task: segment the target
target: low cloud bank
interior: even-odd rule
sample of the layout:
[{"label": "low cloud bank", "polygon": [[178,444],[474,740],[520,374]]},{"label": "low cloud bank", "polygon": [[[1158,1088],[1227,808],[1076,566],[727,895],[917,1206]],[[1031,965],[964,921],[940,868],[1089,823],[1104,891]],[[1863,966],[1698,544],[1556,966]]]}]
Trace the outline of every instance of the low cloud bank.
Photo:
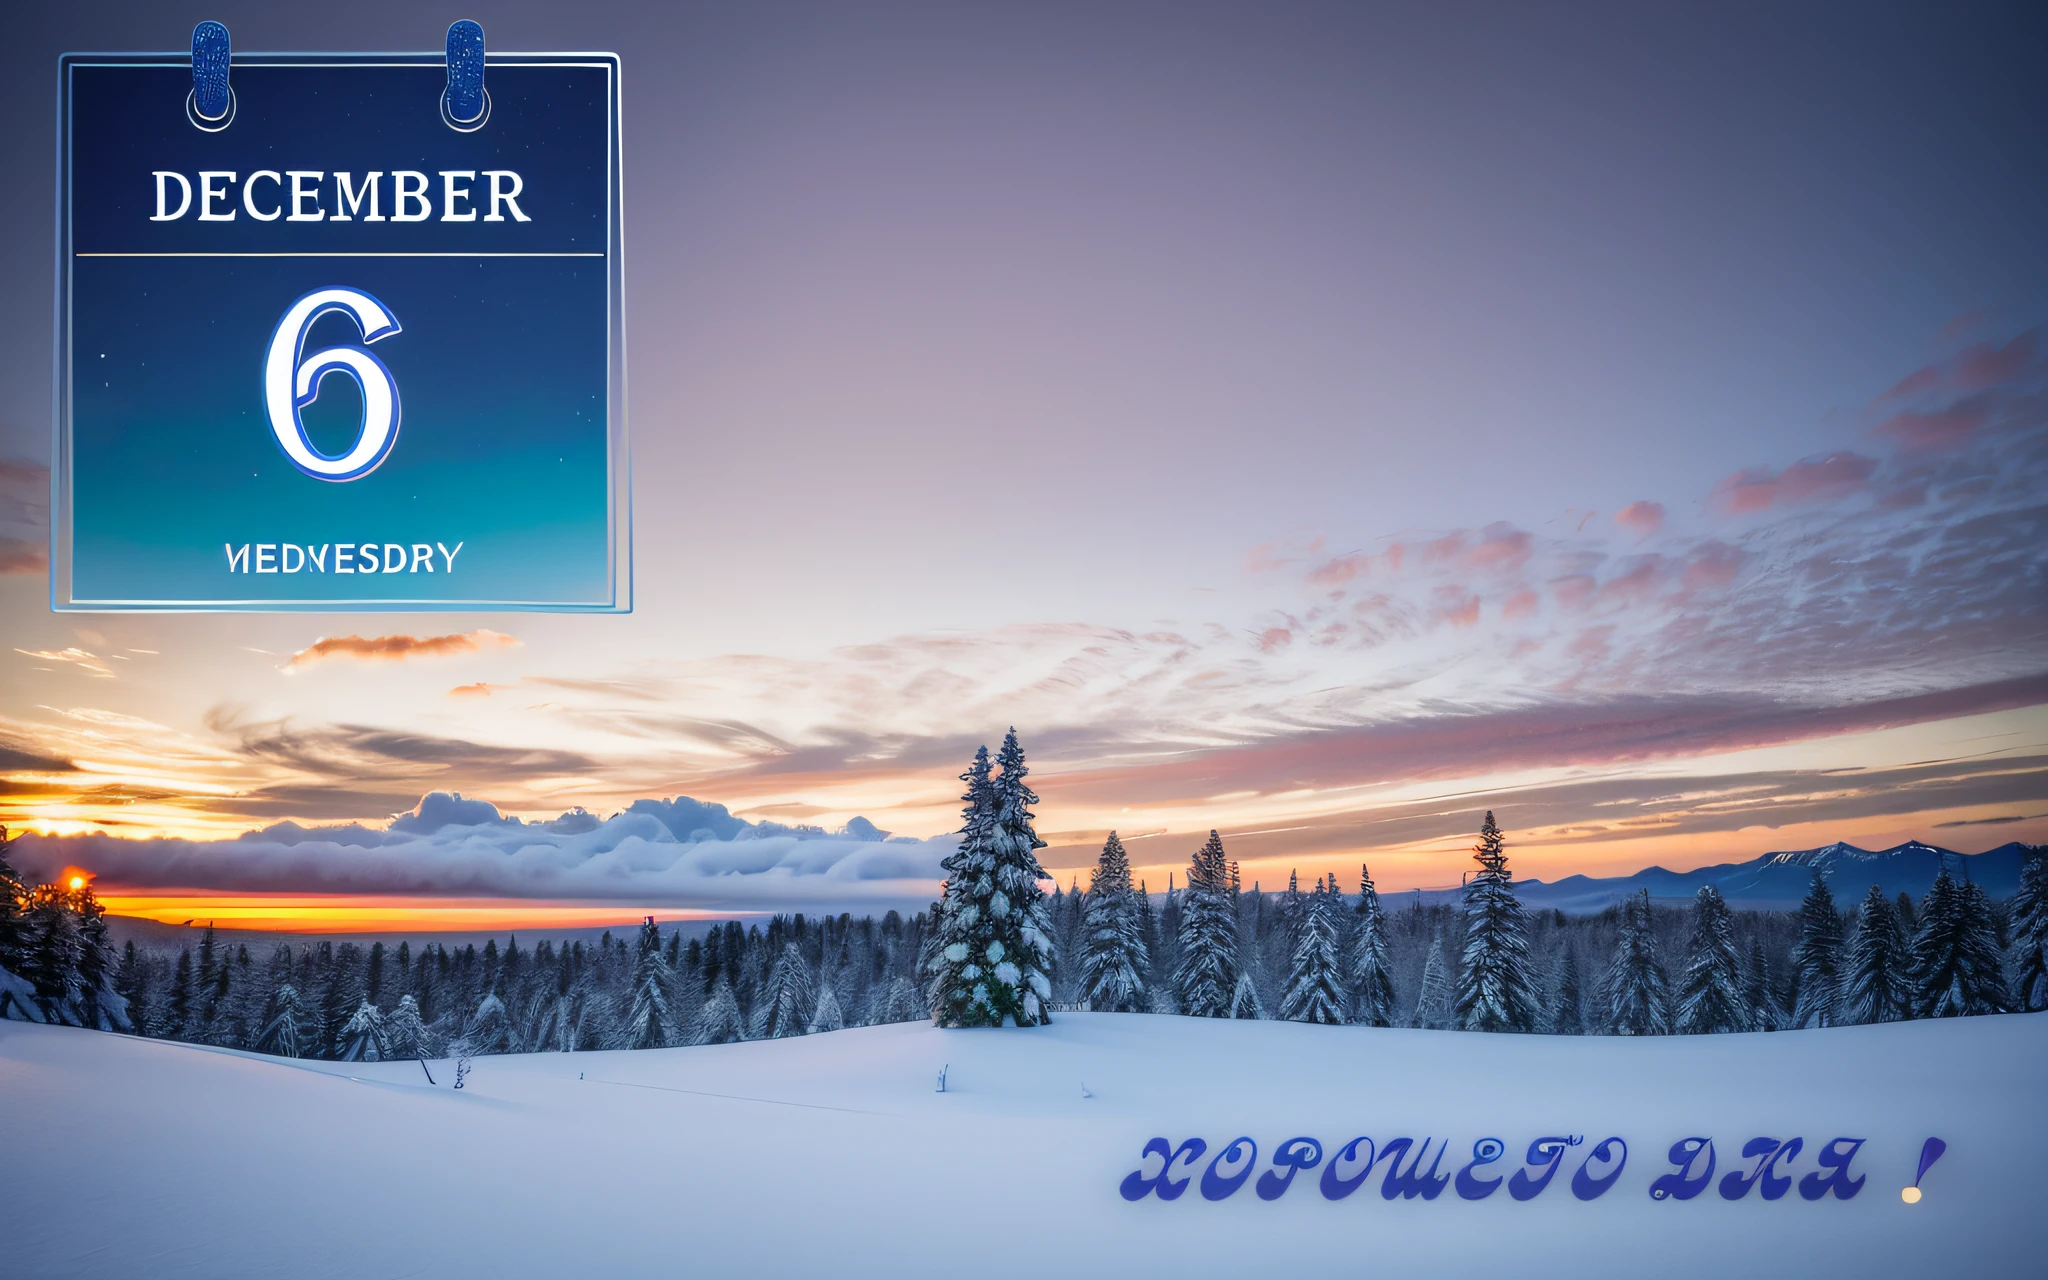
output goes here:
[{"label": "low cloud bank", "polygon": [[358,824],[311,828],[287,821],[228,840],[126,839],[99,834],[62,837],[24,835],[11,853],[23,875],[45,881],[67,865],[88,868],[104,886],[134,891],[163,890],[532,899],[745,911],[918,907],[932,899],[955,840],[893,838],[860,818],[840,832],[734,818],[723,806],[689,799],[644,800],[606,819],[578,808],[550,821],[530,823],[503,815],[488,802],[437,791],[381,829]]}]

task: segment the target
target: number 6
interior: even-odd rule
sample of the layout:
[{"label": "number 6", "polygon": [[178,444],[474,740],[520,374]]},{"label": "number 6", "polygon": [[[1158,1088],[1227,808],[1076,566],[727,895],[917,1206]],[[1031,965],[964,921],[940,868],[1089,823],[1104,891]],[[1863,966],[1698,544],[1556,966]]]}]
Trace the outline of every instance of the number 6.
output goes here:
[{"label": "number 6", "polygon": [[[334,346],[301,357],[306,334],[318,316],[341,310],[353,317],[367,345],[401,331],[397,320],[383,304],[365,292],[347,287],[328,287],[304,295],[287,310],[274,331],[264,361],[264,399],[270,426],[285,455],[306,475],[332,482],[352,481],[371,472],[384,461],[396,441],[400,418],[399,395],[391,372],[375,355],[360,346]],[[337,371],[355,379],[363,396],[363,414],[355,444],[342,455],[326,455],[315,448],[307,437],[299,411],[317,398],[322,377]]]}]

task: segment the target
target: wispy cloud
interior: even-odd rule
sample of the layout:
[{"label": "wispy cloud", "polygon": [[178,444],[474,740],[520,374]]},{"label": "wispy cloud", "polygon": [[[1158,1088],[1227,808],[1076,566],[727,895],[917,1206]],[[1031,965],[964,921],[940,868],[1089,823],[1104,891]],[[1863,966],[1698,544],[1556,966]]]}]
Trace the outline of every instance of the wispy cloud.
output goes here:
[{"label": "wispy cloud", "polygon": [[2003,826],[2048,818],[2048,814],[2036,813],[2032,814],[2013,814],[1975,819],[1967,819],[1939,822],[1934,824],[1935,829],[1964,828],[1982,826]]},{"label": "wispy cloud", "polygon": [[71,665],[90,675],[106,678],[113,678],[113,670],[106,665],[106,660],[92,652],[73,646],[58,650],[33,650],[16,648],[15,652],[40,662],[44,662]]},{"label": "wispy cloud", "polygon": [[366,661],[404,661],[409,659],[447,656],[493,649],[518,647],[521,642],[514,637],[489,629],[478,629],[469,632],[436,636],[419,637],[408,635],[322,637],[309,646],[294,653],[280,669],[290,673],[336,657]]}]

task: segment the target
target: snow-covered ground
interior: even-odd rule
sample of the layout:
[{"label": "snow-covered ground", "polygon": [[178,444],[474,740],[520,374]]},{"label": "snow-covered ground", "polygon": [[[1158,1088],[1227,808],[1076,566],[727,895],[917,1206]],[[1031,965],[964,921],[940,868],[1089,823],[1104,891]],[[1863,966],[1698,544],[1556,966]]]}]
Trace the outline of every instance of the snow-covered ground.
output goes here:
[{"label": "snow-covered ground", "polygon": [[[1790,1033],[1635,1040],[1496,1036],[1075,1013],[1030,1031],[940,1031],[918,1023],[702,1049],[481,1058],[459,1093],[449,1063],[372,1065],[305,1063],[59,1028],[0,1022],[0,1272],[10,1277],[687,1275],[1029,1277],[1431,1274],[1753,1276],[2042,1274],[2048,1230],[2040,1205],[2048,1140],[2048,1014]],[[1471,1160],[1475,1140],[1501,1138],[1507,1155],[1480,1173],[1512,1174],[1536,1137],[1584,1135],[1536,1198],[1461,1199],[1454,1183],[1433,1201],[1382,1198],[1383,1164],[1348,1198],[1325,1199],[1315,1167],[1270,1202],[1248,1180],[1225,1200],[1204,1199],[1200,1176],[1213,1154],[1242,1134],[1258,1143],[1256,1178],[1288,1138],[1314,1136],[1330,1158],[1355,1136],[1448,1140],[1447,1175]],[[1721,1196],[1721,1175],[1757,1165],[1740,1148],[1757,1136],[1805,1141],[1777,1172],[1803,1177],[1832,1138],[1866,1138],[1850,1169],[1868,1180],[1853,1200]],[[1127,1201],[1118,1189],[1150,1138],[1209,1143],[1179,1199]],[[1688,1202],[1650,1196],[1671,1144],[1695,1135],[1716,1140],[1716,1184]],[[1606,1194],[1581,1202],[1567,1184],[1595,1143],[1612,1134],[1628,1142],[1626,1166]],[[1914,1205],[1902,1200],[1928,1136],[1948,1142]]]}]

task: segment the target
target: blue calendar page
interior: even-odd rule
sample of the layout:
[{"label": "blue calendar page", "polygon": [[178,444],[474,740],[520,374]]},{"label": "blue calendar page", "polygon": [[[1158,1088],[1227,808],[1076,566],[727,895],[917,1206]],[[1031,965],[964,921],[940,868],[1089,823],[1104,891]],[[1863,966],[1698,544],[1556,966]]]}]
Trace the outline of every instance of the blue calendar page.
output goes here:
[{"label": "blue calendar page", "polygon": [[613,54],[491,55],[486,66],[487,117],[465,128],[447,117],[445,57],[436,55],[236,55],[228,117],[210,121],[194,110],[191,56],[67,56],[61,64],[58,411],[52,538],[52,605],[77,610],[625,610],[631,606],[620,265],[618,63]]}]

